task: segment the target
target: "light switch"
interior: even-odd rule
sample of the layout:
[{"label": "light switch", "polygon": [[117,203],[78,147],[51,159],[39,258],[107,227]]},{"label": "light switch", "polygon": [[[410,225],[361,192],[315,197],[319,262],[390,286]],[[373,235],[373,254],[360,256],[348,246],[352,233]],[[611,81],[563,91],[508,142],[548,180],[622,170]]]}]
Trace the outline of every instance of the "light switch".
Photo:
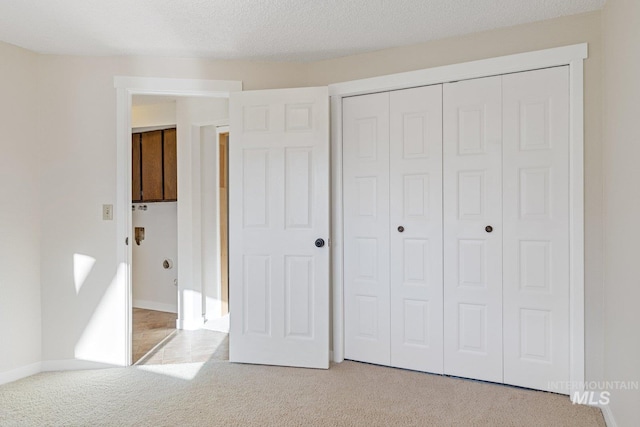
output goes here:
[{"label": "light switch", "polygon": [[104,204],[103,207],[103,220],[113,220],[113,205],[111,204]]}]

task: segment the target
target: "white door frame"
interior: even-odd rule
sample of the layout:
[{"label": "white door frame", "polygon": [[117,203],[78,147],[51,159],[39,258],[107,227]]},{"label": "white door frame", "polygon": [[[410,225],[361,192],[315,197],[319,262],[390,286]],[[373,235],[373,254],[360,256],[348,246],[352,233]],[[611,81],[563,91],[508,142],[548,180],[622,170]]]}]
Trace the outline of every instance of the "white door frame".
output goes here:
[{"label": "white door frame", "polygon": [[[132,222],[131,202],[131,108],[133,95],[155,95],[218,98],[229,98],[229,92],[242,91],[242,81],[186,79],[156,78],[115,76],[114,85],[117,91],[116,119],[117,123],[116,137],[117,153],[116,203],[114,209],[117,234],[117,262],[119,266],[123,266],[124,274],[118,276],[118,287],[124,296],[123,303],[126,315],[124,336],[126,340],[122,357],[122,365],[130,366],[132,361],[131,350],[132,324],[132,287],[131,272],[132,250],[131,226]],[[191,244],[191,236],[187,236],[188,244]],[[129,239],[129,245],[125,245],[125,239]],[[179,318],[181,309],[179,304],[178,312]]]},{"label": "white door frame", "polygon": [[342,98],[350,96],[422,86],[565,65],[569,66],[570,76],[570,281],[570,392],[584,391],[585,367],[584,304],[584,135],[583,61],[588,57],[587,43],[469,62],[328,85],[331,98],[331,152],[332,254],[333,360],[338,363],[344,361],[343,246],[342,161]]}]

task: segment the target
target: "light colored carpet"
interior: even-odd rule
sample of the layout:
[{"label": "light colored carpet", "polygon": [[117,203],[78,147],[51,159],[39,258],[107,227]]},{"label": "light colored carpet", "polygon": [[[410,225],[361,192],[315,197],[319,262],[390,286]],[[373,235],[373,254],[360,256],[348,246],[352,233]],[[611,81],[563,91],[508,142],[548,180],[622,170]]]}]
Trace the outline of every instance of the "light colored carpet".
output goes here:
[{"label": "light colored carpet", "polygon": [[327,371],[290,368],[232,364],[225,360],[226,347],[222,347],[208,362],[173,365],[158,365],[71,372],[44,373],[0,387],[0,426],[319,426],[605,426],[600,410],[586,406],[572,405],[568,397],[554,394],[351,362],[334,365]]}]

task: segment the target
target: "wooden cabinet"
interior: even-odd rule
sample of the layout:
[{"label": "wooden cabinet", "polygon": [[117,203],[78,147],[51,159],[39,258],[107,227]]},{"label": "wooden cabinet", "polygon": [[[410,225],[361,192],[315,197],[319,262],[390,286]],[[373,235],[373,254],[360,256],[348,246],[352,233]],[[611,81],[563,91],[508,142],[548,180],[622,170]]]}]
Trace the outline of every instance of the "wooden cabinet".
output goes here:
[{"label": "wooden cabinet", "polygon": [[141,195],[141,133],[132,134],[132,200],[136,202],[140,201]]},{"label": "wooden cabinet", "polygon": [[164,130],[163,151],[164,155],[163,160],[163,166],[164,178],[163,182],[164,192],[164,200],[177,200],[177,160],[176,137],[176,129]]},{"label": "wooden cabinet", "polygon": [[132,202],[141,202],[177,201],[177,164],[176,141],[176,129],[169,129],[132,134]]}]

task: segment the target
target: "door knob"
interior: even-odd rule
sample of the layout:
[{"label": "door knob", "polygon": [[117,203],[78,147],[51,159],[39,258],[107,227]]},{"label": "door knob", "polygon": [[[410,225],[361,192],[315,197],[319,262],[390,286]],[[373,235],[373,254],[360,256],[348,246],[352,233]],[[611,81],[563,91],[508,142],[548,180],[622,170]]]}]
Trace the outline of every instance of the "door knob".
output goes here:
[{"label": "door knob", "polygon": [[487,225],[485,228],[485,231],[489,233],[491,233],[493,231],[493,227],[491,225]]},{"label": "door knob", "polygon": [[404,232],[404,227],[402,226],[400,226],[397,228],[398,232],[402,232],[400,233]]},{"label": "door knob", "polygon": [[325,241],[322,239],[320,238],[315,240],[315,246],[319,248],[323,247],[325,245]]}]

